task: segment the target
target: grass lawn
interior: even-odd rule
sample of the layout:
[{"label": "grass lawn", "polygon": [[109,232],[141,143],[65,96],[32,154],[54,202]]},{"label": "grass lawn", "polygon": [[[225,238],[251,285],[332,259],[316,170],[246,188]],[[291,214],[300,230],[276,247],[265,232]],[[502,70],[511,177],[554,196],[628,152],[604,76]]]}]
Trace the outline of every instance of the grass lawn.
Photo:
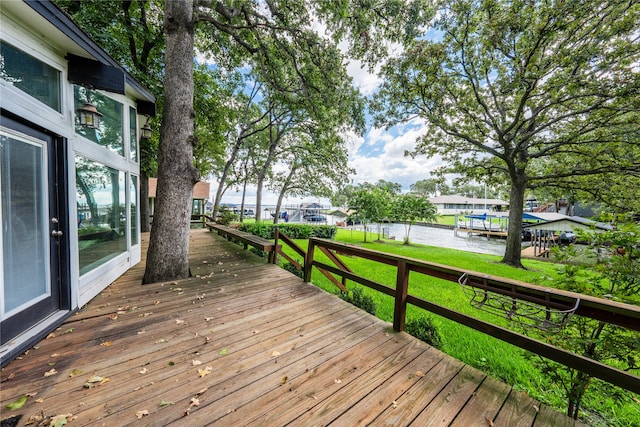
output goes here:
[{"label": "grass lawn", "polygon": [[[452,356],[514,386],[539,400],[549,404],[564,412],[566,405],[564,391],[559,385],[550,383],[539,370],[532,365],[525,355],[526,351],[456,323],[409,305],[407,313],[408,320],[422,316],[428,316],[432,318],[442,338],[443,343],[441,349]],[[400,241],[363,242],[363,232],[339,229],[335,240],[358,245],[362,247],[413,258],[545,286],[553,287],[553,281],[559,277],[559,265],[545,261],[522,260],[527,270],[516,269],[500,263],[501,257],[416,244],[404,245]],[[458,284],[424,275],[412,274],[409,281],[409,293],[466,314],[506,327],[508,320],[471,307],[468,299]],[[584,400],[591,409],[604,414],[602,423],[589,419],[589,425],[635,425],[630,420],[636,420],[640,426],[640,409],[630,396],[627,403],[619,404],[598,394]],[[395,287],[396,269],[392,267],[353,257],[342,256],[342,260],[357,274],[390,287]],[[392,323],[394,299],[363,286],[363,292],[373,298],[377,305],[377,317]],[[338,293],[339,289],[314,268],[312,279],[314,284],[332,293]],[[307,241],[296,242],[306,250]],[[360,285],[348,282],[349,288]],[[322,253],[316,252],[319,260]]]}]

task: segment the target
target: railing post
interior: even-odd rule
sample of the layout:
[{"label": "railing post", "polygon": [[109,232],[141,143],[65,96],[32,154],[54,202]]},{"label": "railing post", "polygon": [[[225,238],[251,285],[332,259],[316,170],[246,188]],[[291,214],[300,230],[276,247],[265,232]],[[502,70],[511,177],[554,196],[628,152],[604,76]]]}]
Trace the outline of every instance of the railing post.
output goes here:
[{"label": "railing post", "polygon": [[314,249],[315,245],[311,239],[309,239],[308,248],[304,261],[304,265],[303,271],[304,269],[303,281],[306,283],[311,283],[312,265],[314,257]]},{"label": "railing post", "polygon": [[393,327],[395,331],[400,332],[404,331],[406,322],[406,309],[408,290],[409,269],[407,268],[407,264],[405,260],[398,260],[397,269],[397,273],[395,295],[395,301],[394,312]]}]

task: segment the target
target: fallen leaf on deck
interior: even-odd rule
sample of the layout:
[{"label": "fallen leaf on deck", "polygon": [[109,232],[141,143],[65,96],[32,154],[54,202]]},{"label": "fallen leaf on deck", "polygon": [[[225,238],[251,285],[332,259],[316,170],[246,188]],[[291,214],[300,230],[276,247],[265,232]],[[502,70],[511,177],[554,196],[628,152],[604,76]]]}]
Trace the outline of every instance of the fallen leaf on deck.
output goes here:
[{"label": "fallen leaf on deck", "polygon": [[137,332],[137,335],[145,334],[147,332],[144,330],[140,330],[142,331]]},{"label": "fallen leaf on deck", "polygon": [[73,377],[82,373],[83,372],[77,369],[73,369],[69,375],[69,377]]},{"label": "fallen leaf on deck", "polygon": [[163,407],[173,405],[174,403],[173,401],[169,401],[161,400],[159,404],[159,407]]},{"label": "fallen leaf on deck", "polygon": [[67,424],[68,420],[72,418],[72,414],[68,413],[68,414],[54,416],[51,418],[49,426],[52,427],[61,427]]},{"label": "fallen leaf on deck", "polygon": [[50,357],[53,358],[58,357],[61,355],[58,353],[53,353],[55,354],[51,354]]},{"label": "fallen leaf on deck", "polygon": [[111,345],[112,343],[112,341],[108,341],[101,343],[100,346],[104,346],[107,347]]},{"label": "fallen leaf on deck", "polygon": [[393,401],[392,404],[392,408],[395,408],[393,409],[397,408],[398,404],[397,401]]},{"label": "fallen leaf on deck", "polygon": [[198,406],[199,406],[200,403],[198,398],[194,397],[190,399],[192,400],[191,401],[190,405],[191,407]]},{"label": "fallen leaf on deck", "polygon": [[203,363],[199,360],[192,360],[192,365],[194,366],[198,366],[202,364]]},{"label": "fallen leaf on deck", "polygon": [[55,333],[51,332],[53,333],[51,333],[48,335],[47,336],[45,339],[55,338],[54,337],[56,336]]},{"label": "fallen leaf on deck", "polygon": [[114,320],[118,319],[118,315],[116,314],[111,314],[109,317],[109,319]]},{"label": "fallen leaf on deck", "polygon": [[44,402],[44,398],[39,398],[34,401],[37,403],[42,403]]},{"label": "fallen leaf on deck", "polygon": [[17,400],[6,405],[5,408],[8,410],[16,410],[22,408],[27,401],[27,397],[26,395],[21,397]]},{"label": "fallen leaf on deck", "polygon": [[170,290],[174,291],[179,292],[183,290],[182,288],[174,288]]},{"label": "fallen leaf on deck", "polygon": [[54,375],[58,373],[55,368],[52,368],[52,369],[44,373],[44,377],[48,377]]},{"label": "fallen leaf on deck", "polygon": [[493,421],[486,416],[485,417],[485,421],[486,421],[488,426],[491,427],[495,427],[495,425]]},{"label": "fallen leaf on deck", "polygon": [[209,366],[203,369],[198,369],[198,373],[201,378],[211,373],[212,372],[212,368],[213,367]]},{"label": "fallen leaf on deck", "polygon": [[196,396],[199,396],[205,393],[208,389],[209,388],[206,388],[202,389],[196,393]]},{"label": "fallen leaf on deck", "polygon": [[228,354],[228,350],[225,348],[223,348],[220,352],[219,354],[222,355],[226,355]]},{"label": "fallen leaf on deck", "polygon": [[283,377],[281,381],[281,385],[287,384],[286,383],[288,379],[288,377],[286,376],[284,377]]},{"label": "fallen leaf on deck", "polygon": [[420,371],[416,371],[415,375],[418,377],[424,377],[425,375],[422,371],[418,370]]},{"label": "fallen leaf on deck", "polygon": [[280,352],[279,352],[275,350],[274,350],[271,355],[272,358],[274,358],[280,355]]},{"label": "fallen leaf on deck", "polygon": [[148,371],[149,370],[145,367],[140,371],[138,372],[141,374],[146,374]]},{"label": "fallen leaf on deck", "polygon": [[206,322],[208,322],[214,319],[213,317],[206,317],[204,318]]},{"label": "fallen leaf on deck", "polygon": [[156,340],[155,342],[156,344],[168,342],[166,340],[162,338],[163,339]]},{"label": "fallen leaf on deck", "polygon": [[26,396],[29,398],[35,397],[38,393],[39,392],[33,392],[31,393],[26,393]]},{"label": "fallen leaf on deck", "polygon": [[176,319],[176,324],[184,324],[185,322],[185,321],[180,319]]},{"label": "fallen leaf on deck", "polygon": [[335,379],[334,382],[336,384],[340,384],[343,382],[339,379]]},{"label": "fallen leaf on deck", "polygon": [[136,414],[137,418],[140,419],[144,416],[150,415],[149,414],[148,410],[140,410],[142,411],[137,411]]}]

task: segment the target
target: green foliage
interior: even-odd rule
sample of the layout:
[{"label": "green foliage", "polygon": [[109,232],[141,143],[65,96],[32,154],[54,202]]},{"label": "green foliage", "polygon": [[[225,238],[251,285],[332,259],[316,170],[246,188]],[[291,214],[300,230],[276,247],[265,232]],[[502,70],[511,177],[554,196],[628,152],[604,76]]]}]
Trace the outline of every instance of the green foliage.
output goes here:
[{"label": "green foliage", "polygon": [[228,225],[237,220],[237,215],[233,213],[234,212],[225,206],[224,206],[222,207],[221,207],[218,214],[216,218],[216,222],[223,225]]},{"label": "green foliage", "polygon": [[442,345],[442,338],[431,317],[427,316],[419,316],[421,317],[407,320],[405,327],[406,332],[432,346],[440,349]]},{"label": "green foliage", "polygon": [[311,237],[316,237],[320,238],[333,239],[338,227],[326,225],[320,225],[314,226],[307,224],[295,224],[293,223],[275,224],[263,222],[254,222],[252,223],[243,223],[239,225],[238,229],[266,239],[275,239],[275,230],[277,229],[292,239],[307,239]]},{"label": "green foliage", "polygon": [[303,278],[304,274],[303,270],[297,267],[293,264],[289,262],[285,262],[284,264],[283,262],[282,268],[292,273],[301,278]]},{"label": "green foliage", "polygon": [[343,292],[342,290],[339,294],[340,298],[348,302],[373,315],[376,315],[377,305],[374,300],[371,296],[364,293],[362,289],[358,287],[354,287],[351,291]]},{"label": "green foliage", "polygon": [[424,197],[411,194],[398,195],[392,199],[391,210],[391,215],[394,221],[405,222],[405,230],[404,243],[409,245],[409,238],[411,226],[416,222],[421,220],[427,222],[435,222],[437,217],[437,208]]}]

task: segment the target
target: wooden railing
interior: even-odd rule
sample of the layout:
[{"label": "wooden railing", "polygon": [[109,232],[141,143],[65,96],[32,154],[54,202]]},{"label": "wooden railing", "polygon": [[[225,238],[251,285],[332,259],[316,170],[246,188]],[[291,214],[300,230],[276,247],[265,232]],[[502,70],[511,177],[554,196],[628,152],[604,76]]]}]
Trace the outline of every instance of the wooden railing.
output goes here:
[{"label": "wooden railing", "polygon": [[[409,277],[412,272],[455,282],[471,290],[474,298],[480,296],[475,302],[482,307],[491,306],[491,298],[501,298],[509,304],[500,304],[506,316],[515,316],[522,307],[543,307],[537,327],[562,327],[551,316],[561,319],[569,313],[621,326],[640,332],[640,307],[620,303],[570,292],[547,288],[517,281],[385,253],[324,239],[310,238],[307,255],[295,243],[280,233],[276,238],[298,248],[294,250],[304,258],[304,266],[287,256],[279,249],[278,253],[304,270],[304,282],[310,282],[313,267],[315,267],[342,289],[346,289],[346,279],[350,280],[391,296],[395,299],[393,327],[396,331],[404,331],[408,303],[514,345],[634,392],[640,394],[640,377],[627,372],[526,336],[508,329],[450,309],[409,294]],[[354,273],[340,259],[338,254],[353,256],[396,267],[395,287],[376,282]],[[326,255],[335,265],[325,264],[313,258],[316,248]],[[330,272],[340,277],[340,282]]]}]

